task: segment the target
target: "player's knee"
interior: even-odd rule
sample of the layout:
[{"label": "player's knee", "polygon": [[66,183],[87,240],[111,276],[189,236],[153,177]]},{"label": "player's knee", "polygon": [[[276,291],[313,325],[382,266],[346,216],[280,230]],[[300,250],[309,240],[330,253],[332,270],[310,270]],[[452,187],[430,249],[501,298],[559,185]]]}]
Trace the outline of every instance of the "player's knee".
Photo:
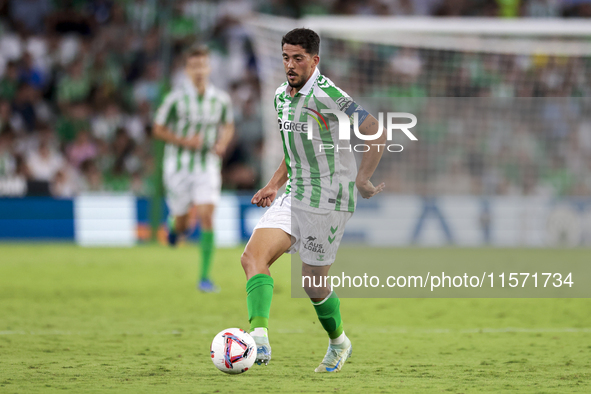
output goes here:
[{"label": "player's knee", "polygon": [[213,229],[213,210],[205,209],[203,209],[199,211],[200,228],[206,231],[209,231]]},{"label": "player's knee", "polygon": [[175,230],[179,233],[184,233],[188,228],[188,221],[187,214],[183,214],[185,215],[180,215],[176,216],[175,221]]},{"label": "player's knee", "polygon": [[205,216],[204,216],[201,221],[201,227],[205,230],[210,231],[208,230],[212,230],[213,226],[213,221],[211,217]]},{"label": "player's knee", "polygon": [[242,253],[241,258],[241,264],[245,272],[249,273],[248,272],[254,269],[256,263],[254,258],[251,253],[247,250],[246,250]]}]

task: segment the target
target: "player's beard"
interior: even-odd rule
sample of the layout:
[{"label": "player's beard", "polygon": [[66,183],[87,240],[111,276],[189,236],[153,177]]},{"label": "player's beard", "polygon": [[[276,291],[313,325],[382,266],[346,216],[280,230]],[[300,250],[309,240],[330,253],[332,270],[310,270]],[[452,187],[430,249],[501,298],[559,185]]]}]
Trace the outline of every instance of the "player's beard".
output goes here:
[{"label": "player's beard", "polygon": [[289,74],[286,74],[287,81],[290,87],[297,89],[301,88],[306,83],[304,82],[308,79],[301,76],[300,75],[300,79],[296,82],[290,82],[289,78]]}]

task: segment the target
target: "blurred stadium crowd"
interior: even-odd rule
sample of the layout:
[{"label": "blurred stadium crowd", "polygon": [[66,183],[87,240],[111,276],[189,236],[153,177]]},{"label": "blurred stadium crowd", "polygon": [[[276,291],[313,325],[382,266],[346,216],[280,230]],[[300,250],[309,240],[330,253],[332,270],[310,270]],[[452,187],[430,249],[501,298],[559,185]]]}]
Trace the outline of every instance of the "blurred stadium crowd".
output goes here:
[{"label": "blurred stadium crowd", "polygon": [[[66,198],[84,191],[132,191],[139,195],[150,195],[154,187],[155,154],[150,132],[153,112],[168,89],[183,82],[182,50],[197,41],[207,42],[212,50],[212,83],[231,93],[238,131],[223,165],[224,188],[235,190],[252,189],[260,184],[262,141],[260,88],[252,46],[241,20],[252,11],[292,17],[314,14],[475,16],[512,16],[591,17],[591,0],[318,0],[230,0],[218,2],[187,0],[167,2],[173,6],[164,8],[162,0],[0,0],[0,195],[45,194]],[[501,97],[590,96],[589,59],[541,59],[512,56],[467,54],[369,46],[362,48],[336,39],[324,46],[323,71],[352,95],[397,97],[458,96]],[[491,189],[472,185],[473,178],[483,179],[488,153],[473,149],[462,156],[458,152],[449,159],[449,177],[441,181],[444,194],[455,176],[468,179],[466,187],[453,186],[451,191],[471,193],[504,193],[503,188],[524,188],[524,182],[544,177],[536,159],[548,150],[550,177],[559,175],[560,171],[576,171],[565,176],[573,181],[560,187],[559,194],[578,194],[591,190],[591,179],[579,180],[579,172],[591,173],[590,124],[578,124],[566,130],[546,130],[544,136],[536,135],[536,130],[522,126],[520,137],[529,148],[516,159],[533,163],[518,168],[537,167],[525,174],[518,172]],[[426,151],[406,163],[408,174],[425,173],[424,179],[433,180],[442,166]],[[433,143],[443,141],[452,150],[454,132],[431,136]],[[399,179],[395,191],[422,192],[419,187],[405,185],[404,179]],[[571,148],[582,153],[575,159],[565,153]],[[550,148],[545,141],[564,141]],[[552,116],[570,116],[559,109]],[[567,130],[581,130],[578,135]],[[426,150],[435,148],[425,143]]]},{"label": "blurred stadium crowd", "polygon": [[254,1],[258,6],[260,12],[290,17],[300,17],[306,15],[389,15],[408,16],[412,15],[427,16],[486,17],[591,17],[591,1],[587,0],[319,0],[271,0],[267,1]]},{"label": "blurred stadium crowd", "polygon": [[[212,48],[213,84],[231,93],[236,121],[241,126],[225,160],[224,186],[231,189],[253,189],[258,181],[259,151],[262,133],[259,109],[259,88],[252,55],[244,30],[237,21],[245,7],[239,9],[228,3],[185,1],[170,2],[169,15],[161,16],[158,2],[149,0],[105,1],[0,0],[0,195],[49,194],[60,197],[69,197],[83,191],[132,191],[139,195],[149,195],[154,185],[153,173],[156,166],[153,143],[149,137],[153,114],[164,94],[184,79],[182,51],[197,41],[207,41]],[[171,44],[167,53],[161,44],[164,40]],[[170,28],[162,29],[164,19]]]},{"label": "blurred stadium crowd", "polygon": [[358,98],[372,113],[397,111],[415,114],[419,121],[417,128],[419,143],[411,143],[404,137],[398,140],[405,148],[405,154],[384,156],[376,173],[376,179],[385,179],[388,191],[407,194],[452,195],[472,194],[487,195],[591,196],[591,96],[591,57],[479,53],[370,44],[360,46],[345,40],[331,38],[324,41],[322,70],[354,97]]}]

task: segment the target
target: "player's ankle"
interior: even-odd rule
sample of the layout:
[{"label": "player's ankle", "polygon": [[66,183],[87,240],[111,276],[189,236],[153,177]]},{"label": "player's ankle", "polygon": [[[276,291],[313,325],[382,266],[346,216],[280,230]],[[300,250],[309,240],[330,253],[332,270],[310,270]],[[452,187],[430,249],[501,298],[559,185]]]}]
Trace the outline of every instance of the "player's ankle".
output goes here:
[{"label": "player's ankle", "polygon": [[264,327],[256,327],[251,330],[250,335],[254,337],[263,337],[268,338],[268,329]]},{"label": "player's ankle", "polygon": [[339,335],[339,336],[333,339],[334,338],[329,338],[329,341],[330,345],[334,346],[338,346],[344,344],[347,338],[344,331]]}]

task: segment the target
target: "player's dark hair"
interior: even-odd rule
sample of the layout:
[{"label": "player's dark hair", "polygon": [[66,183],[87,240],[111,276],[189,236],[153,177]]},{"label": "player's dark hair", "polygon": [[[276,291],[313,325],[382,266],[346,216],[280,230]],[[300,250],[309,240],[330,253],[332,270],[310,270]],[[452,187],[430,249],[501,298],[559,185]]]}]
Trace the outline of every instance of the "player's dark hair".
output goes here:
[{"label": "player's dark hair", "polygon": [[292,30],[283,36],[281,44],[282,49],[284,44],[297,45],[301,46],[307,53],[311,55],[315,55],[319,54],[320,38],[317,33],[310,29],[304,28],[297,28]]},{"label": "player's dark hair", "polygon": [[208,47],[203,45],[198,45],[200,46],[195,46],[190,48],[185,52],[185,56],[184,57],[186,63],[190,58],[195,57],[205,56],[209,56],[209,51]]}]

